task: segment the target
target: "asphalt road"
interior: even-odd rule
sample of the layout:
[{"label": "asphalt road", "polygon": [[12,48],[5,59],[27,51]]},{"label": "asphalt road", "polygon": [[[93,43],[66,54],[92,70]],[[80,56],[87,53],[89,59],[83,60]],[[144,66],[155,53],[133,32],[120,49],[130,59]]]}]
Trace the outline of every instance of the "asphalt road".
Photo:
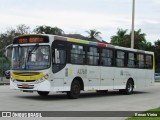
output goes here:
[{"label": "asphalt road", "polygon": [[[49,96],[45,97],[41,97],[36,93],[24,93],[19,91],[11,90],[10,90],[8,85],[1,85],[0,88],[0,111],[143,111],[154,108],[160,107],[160,83],[155,83],[155,85],[147,88],[135,90],[133,94],[131,95],[122,95],[117,92],[119,91],[110,91],[106,94],[101,94],[94,92],[84,92],[81,94],[79,99],[68,99],[66,95],[67,94],[59,93],[50,93]],[[92,120],[97,119],[101,120],[102,119],[106,120],[106,118],[89,118],[91,117],[84,118],[80,117],[82,118],[77,118],[78,120],[80,119],[84,120],[87,119]],[[74,118],[70,118],[66,117],[59,118],[59,117],[55,119],[66,120],[70,120]],[[126,118],[116,118],[112,117],[108,119],[115,120],[124,119]],[[53,119],[51,118],[46,118],[49,119]]]}]

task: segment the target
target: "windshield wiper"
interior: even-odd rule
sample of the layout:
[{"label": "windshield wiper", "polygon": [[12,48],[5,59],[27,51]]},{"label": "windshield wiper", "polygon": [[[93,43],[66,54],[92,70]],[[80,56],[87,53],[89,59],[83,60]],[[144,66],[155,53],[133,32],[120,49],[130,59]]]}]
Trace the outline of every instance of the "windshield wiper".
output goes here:
[{"label": "windshield wiper", "polygon": [[39,44],[36,44],[32,49],[27,51],[27,55],[26,56],[27,59],[26,64],[28,62],[30,57],[32,53],[32,52],[37,50],[39,46]]},{"label": "windshield wiper", "polygon": [[22,46],[18,45],[18,57],[19,69],[20,67],[20,52],[19,54],[20,51],[20,47]]},{"label": "windshield wiper", "polygon": [[31,55],[33,51],[37,50],[39,46],[39,44],[36,44],[31,50],[28,48],[26,56],[25,67],[26,70],[27,64]]}]

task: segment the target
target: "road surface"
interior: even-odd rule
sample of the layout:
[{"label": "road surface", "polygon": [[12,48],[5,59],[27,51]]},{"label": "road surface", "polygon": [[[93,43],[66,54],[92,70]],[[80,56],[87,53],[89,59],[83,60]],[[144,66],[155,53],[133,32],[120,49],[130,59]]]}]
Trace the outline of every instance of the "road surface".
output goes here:
[{"label": "road surface", "polygon": [[[119,91],[110,91],[106,94],[101,94],[94,92],[84,92],[81,94],[79,99],[68,99],[68,97],[63,93],[50,93],[49,96],[45,97],[41,97],[36,93],[24,93],[19,91],[11,90],[9,89],[9,85],[1,85],[0,88],[0,111],[143,111],[154,108],[160,107],[160,83],[155,83],[155,85],[147,88],[139,89],[135,90],[133,94],[131,95],[122,95],[117,92]],[[81,120],[94,120],[99,119],[99,120],[103,119],[105,120],[107,119],[102,117],[100,118],[95,118],[87,117],[85,118],[81,117],[76,119]],[[62,117],[59,117],[55,119],[62,120],[70,120],[74,118],[72,117],[63,117],[63,114]],[[118,118],[112,117],[108,119],[115,120],[123,120],[126,118]],[[54,119],[49,117],[45,119]]]}]

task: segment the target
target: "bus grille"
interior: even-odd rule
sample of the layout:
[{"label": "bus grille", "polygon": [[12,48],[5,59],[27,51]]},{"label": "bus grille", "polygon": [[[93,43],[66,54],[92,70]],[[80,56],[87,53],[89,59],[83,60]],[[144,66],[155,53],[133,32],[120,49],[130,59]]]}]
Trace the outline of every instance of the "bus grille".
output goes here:
[{"label": "bus grille", "polygon": [[18,85],[17,84],[18,88],[27,89],[33,89],[34,87],[34,85],[28,85],[27,87],[23,87],[23,85]]}]

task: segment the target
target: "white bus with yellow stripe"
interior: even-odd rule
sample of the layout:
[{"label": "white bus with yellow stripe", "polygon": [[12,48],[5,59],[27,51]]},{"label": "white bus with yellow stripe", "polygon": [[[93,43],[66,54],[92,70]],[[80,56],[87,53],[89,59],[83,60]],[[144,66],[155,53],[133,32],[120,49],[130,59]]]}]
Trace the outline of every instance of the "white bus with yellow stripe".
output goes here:
[{"label": "white bus with yellow stripe", "polygon": [[40,35],[34,34],[36,35],[25,35],[14,38],[13,43],[12,66],[11,76],[10,83],[10,88],[27,92],[32,92],[36,91],[39,95],[44,96],[48,95],[49,92],[66,92],[70,98],[78,98],[80,94],[80,91],[88,91],[92,90],[100,92],[105,92],[109,90],[119,90],[121,93],[130,94],[132,93],[134,88],[140,88],[149,86],[153,85],[154,81],[154,53],[152,52],[138,50],[134,49],[115,46],[107,44],[76,39],[53,35],[48,35],[44,34]]}]

